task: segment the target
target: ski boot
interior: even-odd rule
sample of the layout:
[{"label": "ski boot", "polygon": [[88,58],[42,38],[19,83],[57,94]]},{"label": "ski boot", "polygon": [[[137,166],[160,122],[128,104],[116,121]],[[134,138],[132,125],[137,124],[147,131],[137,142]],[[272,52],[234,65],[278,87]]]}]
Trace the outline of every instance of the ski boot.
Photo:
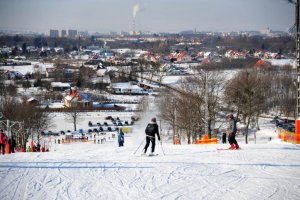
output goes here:
[{"label": "ski boot", "polygon": [[235,144],[235,149],[240,149],[239,145],[237,144]]},{"label": "ski boot", "polygon": [[232,150],[236,149],[235,145],[233,144],[231,144],[231,147],[230,145],[229,150]]}]

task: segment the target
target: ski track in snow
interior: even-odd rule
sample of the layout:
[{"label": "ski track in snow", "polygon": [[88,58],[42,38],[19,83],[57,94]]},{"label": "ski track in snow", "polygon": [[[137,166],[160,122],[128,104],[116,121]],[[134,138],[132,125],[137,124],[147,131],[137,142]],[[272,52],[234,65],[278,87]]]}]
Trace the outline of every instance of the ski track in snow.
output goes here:
[{"label": "ski track in snow", "polygon": [[[284,194],[287,199],[293,199],[294,195],[290,195],[289,189],[283,185],[287,179],[293,179],[293,177],[277,176],[273,169],[268,172],[269,168],[285,168],[283,170],[291,170],[290,166],[271,166],[260,164],[248,164],[240,168],[234,164],[229,164],[221,169],[221,171],[217,169],[219,165],[227,165],[225,164],[193,163],[183,162],[185,163],[153,162],[138,162],[137,165],[143,165],[152,166],[152,168],[145,168],[135,167],[125,168],[128,164],[135,165],[135,163],[128,162],[119,164],[120,167],[113,167],[119,163],[111,163],[106,167],[94,168],[94,163],[84,163],[85,168],[74,168],[74,163],[55,162],[55,167],[52,162],[45,163],[51,167],[47,168],[40,165],[41,163],[29,162],[30,166],[36,164],[36,168],[20,168],[8,167],[8,174],[0,180],[4,180],[1,185],[1,196],[9,196],[13,199],[37,199],[41,198],[45,195],[54,199],[75,199],[82,197],[89,199],[147,199],[150,194],[161,199],[192,199],[196,196],[200,199],[225,199],[226,194],[230,194],[241,199],[250,199],[254,198],[263,199],[271,198],[277,194]],[[251,188],[263,181],[273,181],[272,187],[258,187],[255,193],[249,193],[243,189],[238,189],[251,179],[255,179],[255,183]],[[23,191],[21,184],[27,179],[31,180],[26,186],[24,196],[18,195],[18,190]],[[253,177],[249,171],[254,170],[256,174],[260,174],[260,177]],[[17,174],[16,178],[12,179],[8,177],[10,173]],[[0,162],[0,166],[3,170],[3,164],[8,164]],[[70,172],[70,170],[77,169],[76,173]],[[155,170],[149,174],[147,170]],[[67,165],[71,168],[62,167]],[[130,172],[123,172],[125,169]],[[241,156],[241,160],[246,158]],[[299,165],[295,167],[299,170]],[[47,169],[47,173],[42,172]],[[86,180],[77,180],[82,178]],[[7,183],[5,180],[11,180]]]},{"label": "ski track in snow", "polygon": [[[300,169],[300,165],[283,163],[254,162],[247,155],[250,151],[245,150],[245,152],[239,151],[227,151],[217,155],[231,159],[235,158],[236,162],[203,162],[202,159],[194,162],[184,161],[159,161],[159,160],[172,157],[171,155],[155,159],[151,158],[144,158],[134,161],[107,162],[103,161],[99,162],[88,162],[80,161],[72,162],[46,161],[36,162],[32,161],[26,162],[0,162],[1,176],[2,182],[0,188],[2,199],[40,199],[47,197],[46,199],[79,199],[83,198],[90,199],[234,199],[237,197],[240,199],[277,199],[279,195],[285,199],[294,199],[299,197],[300,192],[296,191],[300,185],[298,183],[292,191],[289,187],[291,181],[295,183],[300,181],[300,173],[294,173]],[[269,158],[276,159],[275,155]],[[281,158],[284,155],[276,155]],[[285,170],[286,174],[280,172]],[[23,194],[19,192],[23,190]]]}]

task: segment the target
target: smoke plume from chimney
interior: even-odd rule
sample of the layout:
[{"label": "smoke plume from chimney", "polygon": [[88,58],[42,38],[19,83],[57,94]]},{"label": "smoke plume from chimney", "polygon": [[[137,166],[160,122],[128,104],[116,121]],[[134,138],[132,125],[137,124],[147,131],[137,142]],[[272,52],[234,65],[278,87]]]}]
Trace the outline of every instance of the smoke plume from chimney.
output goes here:
[{"label": "smoke plume from chimney", "polygon": [[138,4],[136,4],[135,6],[134,4],[133,11],[133,18],[136,18],[137,13],[139,12],[140,8]]}]

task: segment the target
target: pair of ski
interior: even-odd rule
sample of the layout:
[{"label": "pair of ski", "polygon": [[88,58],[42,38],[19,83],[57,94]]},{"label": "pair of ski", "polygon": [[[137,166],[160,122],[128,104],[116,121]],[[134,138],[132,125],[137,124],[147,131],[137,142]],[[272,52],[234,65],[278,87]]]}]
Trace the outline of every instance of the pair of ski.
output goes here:
[{"label": "pair of ski", "polygon": [[151,157],[158,156],[160,154],[141,154],[141,157]]},{"label": "pair of ski", "polygon": [[236,149],[222,148],[217,148],[217,150],[233,150],[231,151],[237,150],[241,150],[241,148]]}]

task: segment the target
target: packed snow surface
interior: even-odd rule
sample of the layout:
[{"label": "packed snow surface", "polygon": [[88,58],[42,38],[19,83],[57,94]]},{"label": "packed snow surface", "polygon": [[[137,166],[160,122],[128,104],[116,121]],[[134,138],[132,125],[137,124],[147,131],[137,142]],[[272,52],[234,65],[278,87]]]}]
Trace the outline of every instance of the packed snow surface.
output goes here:
[{"label": "packed snow surface", "polygon": [[108,141],[102,144],[96,144],[92,141],[67,144],[55,144],[51,147],[50,152],[42,153],[18,153],[0,156],[0,200],[12,199],[17,200],[76,199],[140,199],[229,199],[300,199],[300,146],[281,142],[277,140],[274,128],[266,123],[262,124],[261,130],[256,133],[256,144],[251,134],[249,144],[245,144],[243,135],[237,136],[242,150],[216,150],[220,148],[227,148],[229,144],[203,145],[189,145],[185,142],[181,145],[173,145],[164,135],[162,145],[157,141],[156,150],[157,156],[150,157],[141,155],[144,144],[145,146],[143,130],[146,123],[141,121],[135,127],[133,133],[125,134],[125,147],[118,147],[116,139]]}]

